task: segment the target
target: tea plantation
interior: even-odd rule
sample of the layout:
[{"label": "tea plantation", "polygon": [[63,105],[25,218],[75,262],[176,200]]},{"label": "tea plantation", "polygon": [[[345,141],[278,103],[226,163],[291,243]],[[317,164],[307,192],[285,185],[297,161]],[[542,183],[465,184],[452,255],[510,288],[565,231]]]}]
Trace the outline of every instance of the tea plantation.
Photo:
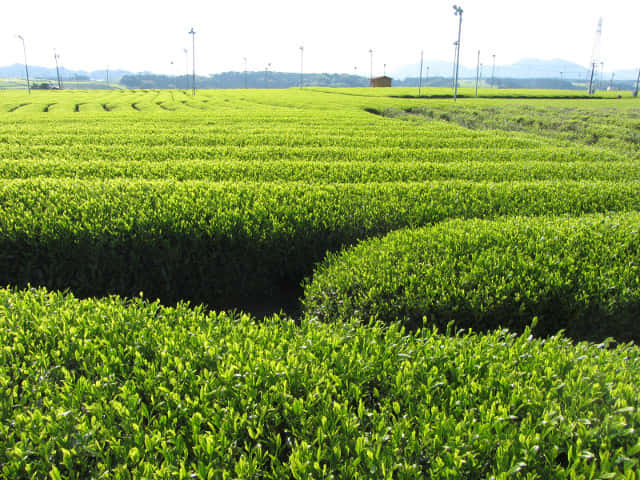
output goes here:
[{"label": "tea plantation", "polygon": [[240,478],[637,479],[640,466],[640,258],[640,102],[634,98],[569,98],[571,93],[516,92],[483,90],[480,98],[443,99],[437,88],[416,99],[415,89],[302,89],[285,90],[178,91],[4,92],[0,98],[0,478]]}]

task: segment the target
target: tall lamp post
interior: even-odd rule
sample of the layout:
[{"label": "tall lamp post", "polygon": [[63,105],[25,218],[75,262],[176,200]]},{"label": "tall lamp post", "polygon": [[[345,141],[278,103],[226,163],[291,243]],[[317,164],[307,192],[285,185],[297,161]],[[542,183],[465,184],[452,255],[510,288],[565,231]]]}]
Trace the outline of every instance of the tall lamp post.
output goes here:
[{"label": "tall lamp post", "polygon": [[480,65],[481,67],[480,58],[480,54],[481,54],[480,50],[478,50],[477,69],[476,73],[475,92],[475,96],[477,99],[478,95],[478,90],[480,74]]},{"label": "tall lamp post", "polygon": [[419,90],[418,95],[420,98],[421,94],[422,82],[423,62],[423,58],[424,54],[423,50],[421,50],[420,63],[419,86]]},{"label": "tall lamp post", "polygon": [[301,64],[300,77],[300,88],[304,87],[303,86],[303,62],[304,46],[299,46],[301,58],[300,56],[300,60]]},{"label": "tall lamp post", "polygon": [[454,11],[454,15],[459,17],[458,39],[456,43],[456,61],[455,65],[454,86],[454,102],[456,101],[457,97],[458,82],[459,66],[460,53],[461,39],[461,33],[462,17],[463,9],[455,4],[453,7]]},{"label": "tall lamp post", "polygon": [[188,49],[184,48],[183,50],[185,55],[185,90],[188,90]]},{"label": "tall lamp post", "polygon": [[54,60],[55,58],[57,76],[58,86],[59,89],[62,89],[62,83],[60,75],[59,67],[58,62],[58,58],[59,60],[60,56],[56,51],[54,48]]},{"label": "tall lamp post", "polygon": [[371,86],[373,78],[373,49],[371,49],[369,50],[370,58],[370,86]]},{"label": "tall lamp post", "polygon": [[244,65],[244,88],[246,89],[248,88],[247,75],[247,57],[243,57]]},{"label": "tall lamp post", "polygon": [[24,58],[26,77],[28,93],[30,94],[30,82],[28,68],[27,58],[25,41],[23,37],[21,35],[17,35],[17,37],[21,40],[23,44]]},{"label": "tall lamp post", "polygon": [[192,37],[192,50],[193,66],[192,87],[192,95],[195,96],[196,90],[196,81],[195,60],[195,35],[196,33],[193,27],[188,33],[193,36]]},{"label": "tall lamp post", "polygon": [[[492,71],[491,80],[491,87],[494,88],[495,76],[495,68],[496,54],[494,54],[492,55],[493,61]],[[561,73],[562,75],[562,72]]]}]

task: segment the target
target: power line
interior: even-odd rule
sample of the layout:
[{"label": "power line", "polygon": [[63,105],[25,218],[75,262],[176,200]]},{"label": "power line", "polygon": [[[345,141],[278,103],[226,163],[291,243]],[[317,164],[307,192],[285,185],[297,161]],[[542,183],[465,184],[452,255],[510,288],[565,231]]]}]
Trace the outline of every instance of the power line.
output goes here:
[{"label": "power line", "polygon": [[303,62],[304,46],[301,46],[299,47],[300,51],[300,70],[300,88],[304,87],[303,86]]},{"label": "power line", "polygon": [[56,49],[54,49],[54,57],[56,65],[57,78],[58,86],[59,89],[62,89],[62,83],[59,69],[58,60],[60,56],[56,51]]},{"label": "power line", "polygon": [[192,88],[192,95],[195,96],[196,90],[196,80],[195,59],[195,35],[196,33],[193,27],[192,28],[188,33],[193,36],[192,37],[192,49],[193,67]]},{"label": "power line", "polygon": [[591,67],[592,65],[590,76],[588,90],[589,95],[595,93],[593,82],[599,60],[600,52],[600,46],[602,31],[602,18],[600,18],[598,22],[597,30],[592,53],[591,62]]},{"label": "power line", "polygon": [[31,87],[30,89],[30,83],[28,67],[27,59],[26,46],[24,38],[20,35],[16,36],[22,41],[24,54],[24,60],[27,84],[28,94],[30,94]]},{"label": "power line", "polygon": [[491,80],[491,87],[494,88],[495,76],[495,68],[496,54],[494,54],[492,55],[493,59],[493,62]]},{"label": "power line", "polygon": [[478,95],[478,88],[480,73],[480,54],[481,54],[480,50],[478,50],[477,61],[476,77],[475,88],[475,96],[477,99]]},{"label": "power line", "polygon": [[454,103],[457,98],[458,80],[459,68],[460,52],[462,17],[463,9],[455,4],[453,7],[454,11],[454,15],[459,17],[458,39],[456,43],[456,57],[455,64],[454,87]]},{"label": "power line", "polygon": [[425,51],[421,50],[420,65],[419,84],[419,95],[417,96],[421,96],[422,80],[423,64],[423,60],[424,52]]},{"label": "power line", "polygon": [[369,50],[370,58],[370,86],[372,86],[373,76],[373,49],[371,49]]}]

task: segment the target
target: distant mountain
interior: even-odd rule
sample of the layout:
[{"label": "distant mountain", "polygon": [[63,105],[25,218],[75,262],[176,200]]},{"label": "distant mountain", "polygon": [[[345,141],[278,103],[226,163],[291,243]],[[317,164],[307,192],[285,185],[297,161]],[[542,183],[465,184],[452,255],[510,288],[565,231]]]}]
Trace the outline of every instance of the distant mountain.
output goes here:
[{"label": "distant mountain", "polygon": [[[522,59],[510,65],[495,65],[495,78],[504,80],[495,84],[507,86],[506,79],[524,80],[543,79],[564,81],[571,80],[585,81],[589,73],[589,69],[581,65],[561,59],[548,60],[532,59]],[[267,77],[261,72],[248,72],[247,76],[240,72],[226,72],[198,78],[198,84],[204,88],[243,88],[246,83],[249,88],[285,88],[298,85],[299,74],[279,72],[269,72]],[[120,83],[127,88],[154,88],[176,88],[186,83],[183,75],[178,77],[157,75],[150,72],[134,73],[124,70],[117,69],[108,71],[108,79],[111,84]],[[423,82],[432,86],[446,86],[450,84],[453,71],[453,61],[425,60],[423,64]],[[351,74],[305,74],[305,85],[338,86],[363,86],[368,84],[368,78],[352,75]],[[91,71],[73,70],[61,67],[60,72],[63,81],[74,80],[83,81],[107,81],[107,69]],[[420,67],[419,63],[398,67],[391,74],[395,85],[417,85]],[[57,80],[56,68],[35,66],[29,66],[29,75],[34,80],[48,80],[53,82]],[[0,67],[0,78],[24,79],[25,72],[23,63]],[[637,79],[638,70],[627,69],[614,72],[616,81],[626,84]],[[476,75],[476,67],[460,66],[460,78],[473,79]],[[482,78],[486,81],[491,77],[492,65],[486,62],[482,70]],[[605,72],[599,76],[599,82],[608,84],[611,80],[612,72]],[[555,88],[563,88],[560,83]]]},{"label": "distant mountain", "polygon": [[589,72],[588,69],[575,63],[559,59],[548,60],[530,59],[524,59],[518,61],[511,65],[506,66],[496,67],[496,76],[510,78],[560,78],[581,79],[585,78]]},{"label": "distant mountain", "polygon": [[[250,72],[227,72],[205,76],[197,76],[196,81],[197,88],[206,89],[245,88],[292,88],[300,85],[300,73],[252,71]],[[123,86],[129,88],[165,89],[170,88],[191,88],[191,76],[173,76],[149,74],[124,75],[119,83]],[[340,87],[361,87],[368,86],[369,80],[364,77],[347,74],[321,74],[309,73],[303,75],[303,86]]]},{"label": "distant mountain", "polygon": [[[535,78],[542,79],[585,79],[590,72],[588,68],[572,62],[560,59],[547,60],[533,59],[522,59],[510,65],[495,65],[495,78],[530,79]],[[445,62],[438,60],[424,60],[423,75],[425,77],[427,65],[429,69],[429,76],[435,76],[452,77],[453,61]],[[411,77],[417,77],[419,73],[420,63],[400,67],[393,72],[394,78],[401,79]],[[615,80],[635,80],[638,70],[621,70],[615,72]],[[464,78],[473,78],[476,74],[476,68],[460,65],[460,76]],[[482,75],[485,79],[491,77],[492,64],[484,63]],[[603,79],[607,80],[611,79],[611,72],[603,72]]]},{"label": "distant mountain", "polygon": [[[98,70],[89,72],[82,70],[71,70],[61,67],[60,74],[63,81],[76,79],[85,80],[107,80],[107,70]],[[29,65],[29,74],[30,78],[41,80],[57,80],[57,73],[55,67],[49,67],[33,66]],[[23,64],[15,64],[10,66],[0,67],[0,78],[25,78],[25,68]],[[132,74],[124,70],[109,70],[109,81],[118,83],[123,76]]]},{"label": "distant mountain", "polygon": [[[453,61],[449,62],[438,60],[425,60],[423,63],[423,78],[430,77],[440,77],[451,78],[453,71]],[[420,63],[410,65],[406,65],[398,68],[391,74],[394,79],[402,79],[414,77],[418,77],[420,72]],[[460,66],[459,75],[462,77],[475,76],[475,69],[468,68],[461,64]]]}]

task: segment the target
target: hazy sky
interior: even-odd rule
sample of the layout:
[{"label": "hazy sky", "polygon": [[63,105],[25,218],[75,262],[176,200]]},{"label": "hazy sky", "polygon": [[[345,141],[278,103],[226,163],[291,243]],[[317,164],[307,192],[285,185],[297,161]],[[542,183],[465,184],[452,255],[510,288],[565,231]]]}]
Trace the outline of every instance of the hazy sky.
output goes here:
[{"label": "hazy sky", "polygon": [[[23,62],[22,42],[15,35],[20,34],[25,38],[29,65],[54,66],[53,48],[57,49],[62,64],[67,68],[93,70],[109,67],[137,71],[149,70],[158,73],[181,74],[185,71],[185,47],[191,52],[191,36],[187,33],[193,26],[196,31],[196,60],[198,74],[244,69],[245,56],[249,70],[262,70],[271,62],[273,71],[300,71],[300,46],[304,45],[304,72],[339,72],[369,74],[369,50],[373,48],[374,74],[381,74],[385,62],[389,73],[401,65],[418,63],[421,48],[427,59],[452,61],[458,23],[452,8],[455,1],[434,0],[406,1],[325,0],[316,2],[285,0],[206,1],[186,0],[172,2],[139,0],[97,2],[89,0],[25,0],[4,2],[0,22],[0,66]],[[462,0],[457,3],[464,8],[461,63],[471,66],[475,65],[477,50],[481,50],[486,65],[494,53],[498,64],[508,64],[523,58],[564,59],[588,66],[592,51],[598,18],[603,17],[601,56],[607,70],[640,68],[639,34],[640,0],[528,0]]]}]

